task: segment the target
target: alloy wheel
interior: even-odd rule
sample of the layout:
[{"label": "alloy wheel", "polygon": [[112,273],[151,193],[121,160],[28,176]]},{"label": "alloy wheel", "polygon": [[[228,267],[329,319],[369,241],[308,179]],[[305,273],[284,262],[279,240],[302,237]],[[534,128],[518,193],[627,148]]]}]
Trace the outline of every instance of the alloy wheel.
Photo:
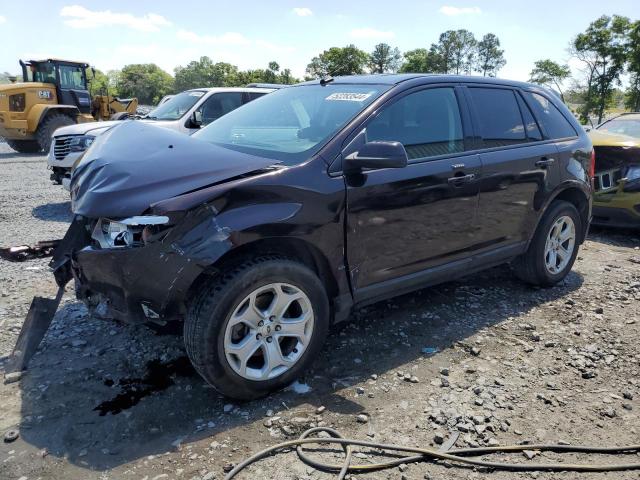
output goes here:
[{"label": "alloy wheel", "polygon": [[576,232],[575,224],[571,217],[567,216],[561,216],[553,224],[548,234],[545,245],[545,266],[549,273],[555,275],[563,271],[567,266],[571,260],[575,248]]},{"label": "alloy wheel", "polygon": [[310,342],[313,333],[314,321],[314,312],[309,298],[301,289],[286,283],[270,283],[254,290],[239,302],[229,319],[225,328],[224,345],[225,356],[233,371],[247,380],[267,380],[280,376],[294,366],[302,356]]}]

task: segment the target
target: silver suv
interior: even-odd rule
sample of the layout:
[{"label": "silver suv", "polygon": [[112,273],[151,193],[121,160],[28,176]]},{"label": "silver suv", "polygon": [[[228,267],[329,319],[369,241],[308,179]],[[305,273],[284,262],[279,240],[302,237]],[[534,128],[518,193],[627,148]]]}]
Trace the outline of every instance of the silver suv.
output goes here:
[{"label": "silver suv", "polygon": [[[185,91],[172,97],[161,103],[138,121],[173,130],[190,135],[218,118],[247,103],[274,90],[274,88],[262,88],[248,87],[240,88],[220,87],[218,88],[200,88]],[[52,170],[51,179],[55,184],[62,184],[68,191],[72,167],[93,142],[96,137],[121,121],[107,121],[76,124],[60,128],[55,131],[48,156],[48,168]]]}]

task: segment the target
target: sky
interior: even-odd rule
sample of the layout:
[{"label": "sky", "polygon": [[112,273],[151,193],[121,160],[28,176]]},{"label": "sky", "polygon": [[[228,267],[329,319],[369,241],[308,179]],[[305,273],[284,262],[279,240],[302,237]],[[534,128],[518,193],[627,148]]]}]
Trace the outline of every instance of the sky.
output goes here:
[{"label": "sky", "polygon": [[0,71],[19,73],[18,59],[35,59],[53,57],[85,61],[104,71],[120,68],[128,63],[155,63],[170,73],[177,66],[206,55],[217,61],[229,62],[241,68],[265,68],[272,59],[301,79],[310,59],[330,47],[351,44],[370,52],[376,43],[385,42],[404,51],[431,45],[444,30],[466,28],[478,38],[491,31],[500,37],[507,63],[498,76],[516,80],[527,80],[535,60],[546,58],[570,64],[577,75],[579,63],[569,58],[567,48],[571,39],[601,15],[621,14],[635,19],[640,17],[639,0],[577,1],[539,0],[535,1],[423,0],[383,2],[352,0],[295,1],[283,0],[220,0],[179,2],[162,0],[97,1],[81,0],[44,0],[27,4],[18,1],[0,0]]}]

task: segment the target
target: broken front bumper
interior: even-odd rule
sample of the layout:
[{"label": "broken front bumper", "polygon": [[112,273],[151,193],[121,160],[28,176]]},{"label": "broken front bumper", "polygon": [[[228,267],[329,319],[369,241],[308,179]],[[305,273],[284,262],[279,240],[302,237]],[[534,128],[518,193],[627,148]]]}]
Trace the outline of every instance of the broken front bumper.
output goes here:
[{"label": "broken front bumper", "polygon": [[58,284],[63,285],[73,278],[76,283],[76,297],[86,303],[99,316],[130,322],[162,322],[181,317],[184,313],[184,302],[194,281],[205,269],[206,265],[189,256],[172,241],[169,234],[164,240],[141,246],[117,248],[98,248],[91,239],[89,222],[77,216],[55,254],[51,264]]},{"label": "broken front bumper", "polygon": [[620,227],[621,228],[640,228],[640,191],[625,191],[625,182],[621,182],[616,188],[603,192],[598,192],[594,195],[593,202],[593,218],[592,222],[594,225]]}]

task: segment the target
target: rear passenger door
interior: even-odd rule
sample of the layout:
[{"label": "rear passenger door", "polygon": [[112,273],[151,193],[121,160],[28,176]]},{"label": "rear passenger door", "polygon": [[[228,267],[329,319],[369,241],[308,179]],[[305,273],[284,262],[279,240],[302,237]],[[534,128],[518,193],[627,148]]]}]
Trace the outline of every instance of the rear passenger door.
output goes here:
[{"label": "rear passenger door", "polygon": [[557,150],[553,142],[544,139],[540,127],[517,89],[503,87],[468,85],[467,90],[482,166],[477,234],[487,249],[518,244],[527,240],[537,223],[538,211],[544,199],[557,183],[559,177],[557,167]]},{"label": "rear passenger door", "polygon": [[344,175],[347,186],[347,256],[357,298],[368,295],[366,288],[375,284],[410,275],[464,256],[474,244],[473,230],[478,199],[478,185],[476,180],[480,173],[480,161],[478,155],[465,154],[465,138],[463,126],[469,122],[466,111],[460,109],[458,95],[453,87],[443,86],[417,90],[397,97],[382,107],[378,113],[365,124],[366,141],[397,141],[403,143],[410,162],[405,168],[370,170],[357,174]]}]

